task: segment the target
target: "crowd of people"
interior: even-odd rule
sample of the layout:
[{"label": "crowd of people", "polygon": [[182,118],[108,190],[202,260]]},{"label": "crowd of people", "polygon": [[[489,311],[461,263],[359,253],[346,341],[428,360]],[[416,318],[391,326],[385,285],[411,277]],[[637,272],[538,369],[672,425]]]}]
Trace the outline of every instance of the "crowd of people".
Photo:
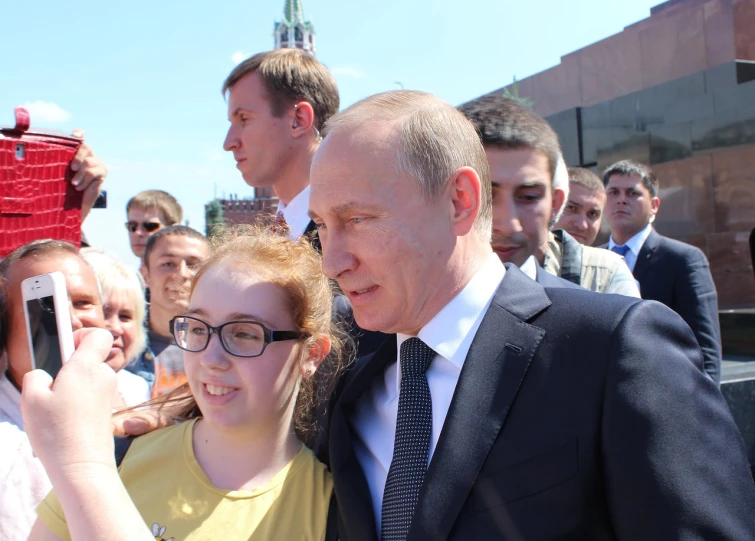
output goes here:
[{"label": "crowd of people", "polygon": [[[27,243],[0,262],[0,344],[5,364],[0,384],[0,481],[0,538],[9,540],[298,539],[324,540],[491,539],[755,539],[755,489],[744,443],[720,392],[721,348],[716,291],[702,251],[656,233],[652,223],[660,209],[659,180],[647,165],[624,159],[597,174],[565,165],[557,136],[547,122],[514,100],[490,95],[456,109],[430,94],[397,90],[371,96],[339,112],[338,89],[328,69],[303,51],[286,49],[257,54],[239,64],[222,84],[231,123],[224,143],[249,187],[271,186],[280,202],[275,219],[263,224],[215,231],[211,239],[182,224],[182,208],[170,194],[155,189],[135,195],[126,205],[128,240],[142,264],[133,270],[96,246],[80,250],[55,238]],[[25,278],[54,271],[65,274],[77,349],[55,378],[33,368],[19,286]],[[107,172],[103,163],[84,145],[75,159],[79,188],[97,192]],[[612,232],[606,245],[594,246],[604,216]]]}]

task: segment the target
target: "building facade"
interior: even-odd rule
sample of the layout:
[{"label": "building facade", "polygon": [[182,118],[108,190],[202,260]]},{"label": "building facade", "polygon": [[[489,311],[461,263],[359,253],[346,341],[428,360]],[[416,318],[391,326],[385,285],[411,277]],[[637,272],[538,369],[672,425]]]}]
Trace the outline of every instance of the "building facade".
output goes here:
[{"label": "building facade", "polygon": [[492,93],[497,95],[512,94],[531,100],[534,110],[547,119],[558,133],[568,165],[587,167],[599,173],[618,159],[631,158],[652,166],[660,181],[662,204],[654,226],[660,233],[700,247],[709,259],[721,309],[755,307],[755,292],[747,238],[755,225],[755,0],[671,0],[652,8],[650,17],[629,26],[620,33],[562,57],[561,64]]}]

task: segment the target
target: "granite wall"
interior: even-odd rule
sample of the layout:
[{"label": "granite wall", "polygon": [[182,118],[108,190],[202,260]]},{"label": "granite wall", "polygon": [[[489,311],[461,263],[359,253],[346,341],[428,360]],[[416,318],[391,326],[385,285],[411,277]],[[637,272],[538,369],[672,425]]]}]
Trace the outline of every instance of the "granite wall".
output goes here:
[{"label": "granite wall", "polygon": [[[625,28],[622,32],[563,57],[560,65],[518,82],[516,93],[533,101],[535,111],[545,117],[559,134],[567,164],[586,167],[598,172],[618,159],[631,158],[652,165],[660,180],[662,205],[655,225],[659,232],[700,247],[709,258],[722,309],[755,306],[755,284],[749,258],[748,236],[755,224],[755,0],[671,0],[652,9],[650,17]],[[492,93],[515,92],[511,86]],[[605,230],[598,241],[604,241],[608,234]]]}]

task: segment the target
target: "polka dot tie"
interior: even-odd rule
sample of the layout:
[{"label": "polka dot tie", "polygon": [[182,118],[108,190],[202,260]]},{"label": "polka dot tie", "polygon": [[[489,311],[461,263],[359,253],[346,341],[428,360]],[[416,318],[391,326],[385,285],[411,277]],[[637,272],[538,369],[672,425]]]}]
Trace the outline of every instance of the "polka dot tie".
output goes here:
[{"label": "polka dot tie", "polygon": [[404,541],[407,536],[427,467],[432,427],[432,407],[431,396],[425,373],[436,353],[418,338],[410,338],[402,343],[400,352],[401,380],[394,451],[386,482],[382,504],[381,541]]}]

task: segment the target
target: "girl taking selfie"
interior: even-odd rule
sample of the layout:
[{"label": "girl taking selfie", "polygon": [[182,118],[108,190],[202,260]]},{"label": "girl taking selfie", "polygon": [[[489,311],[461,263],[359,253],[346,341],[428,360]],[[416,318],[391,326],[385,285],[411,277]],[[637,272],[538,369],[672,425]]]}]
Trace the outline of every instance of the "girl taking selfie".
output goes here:
[{"label": "girl taking selfie", "polygon": [[[262,540],[279,539],[324,540],[332,487],[331,476],[306,445],[314,431],[314,409],[320,397],[329,396],[343,363],[341,334],[331,321],[332,289],[321,271],[320,258],[306,241],[292,241],[265,230],[249,228],[230,233],[197,272],[187,313],[173,319],[171,326],[177,345],[184,350],[190,398],[183,387],[157,402],[186,401],[181,408],[183,422],[134,439],[119,468],[120,477],[150,531],[159,540],[239,539]],[[38,508],[39,517],[30,540],[69,539],[66,521],[53,492]]]}]

